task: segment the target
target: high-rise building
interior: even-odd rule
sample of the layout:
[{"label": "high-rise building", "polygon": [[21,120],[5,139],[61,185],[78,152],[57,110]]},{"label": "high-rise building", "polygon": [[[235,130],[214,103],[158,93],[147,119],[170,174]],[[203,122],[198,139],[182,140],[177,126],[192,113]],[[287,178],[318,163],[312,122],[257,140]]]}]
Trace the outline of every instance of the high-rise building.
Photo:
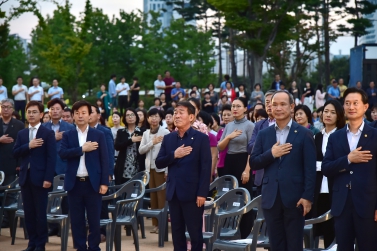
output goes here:
[{"label": "high-rise building", "polygon": [[[160,17],[157,19],[161,22],[162,26],[162,29],[169,27],[172,20],[181,18],[181,15],[175,10],[174,9],[174,5],[168,5],[167,2],[169,0],[144,0],[144,4],[143,11],[144,13],[148,13],[150,11],[160,12]],[[195,25],[196,24],[195,20],[189,22],[189,24]],[[184,0],[186,7],[189,3],[189,0]]]},{"label": "high-rise building", "polygon": [[[377,11],[374,12],[374,13],[366,15],[363,16],[366,18],[367,18],[372,21],[373,26],[367,29],[367,31],[370,33],[366,35],[359,38],[359,44],[372,44],[377,43]],[[369,0],[369,2],[376,4],[377,4],[377,0]]]}]

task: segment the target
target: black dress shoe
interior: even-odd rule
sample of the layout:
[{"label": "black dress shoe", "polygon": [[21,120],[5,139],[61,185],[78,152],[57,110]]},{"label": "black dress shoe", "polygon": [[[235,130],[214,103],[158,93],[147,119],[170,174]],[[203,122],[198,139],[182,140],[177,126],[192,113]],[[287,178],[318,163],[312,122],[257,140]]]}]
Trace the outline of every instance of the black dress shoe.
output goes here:
[{"label": "black dress shoe", "polygon": [[48,234],[48,236],[53,236],[58,235],[59,230],[57,229],[49,229]]},{"label": "black dress shoe", "polygon": [[37,249],[34,247],[29,247],[31,246],[28,247],[24,250],[21,251],[34,251]]},{"label": "black dress shoe", "polygon": [[38,247],[33,250],[35,251],[45,251],[45,247]]}]

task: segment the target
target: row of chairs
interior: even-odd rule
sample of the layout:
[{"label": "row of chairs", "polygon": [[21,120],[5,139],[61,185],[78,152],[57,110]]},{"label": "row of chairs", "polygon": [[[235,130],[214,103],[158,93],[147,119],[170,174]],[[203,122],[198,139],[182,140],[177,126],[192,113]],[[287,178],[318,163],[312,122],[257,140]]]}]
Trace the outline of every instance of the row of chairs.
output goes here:
[{"label": "row of chairs", "polygon": [[[216,179],[209,188],[217,191],[214,202],[209,205],[205,206],[205,210],[210,212],[206,217],[206,231],[203,235],[207,250],[254,250],[258,247],[269,248],[269,243],[261,203],[261,196],[251,200],[249,192],[242,188],[238,188],[238,183],[236,178],[232,176],[225,176]],[[149,174],[141,171],[125,184],[109,187],[109,195],[103,196],[103,200],[109,201],[109,210],[113,219],[101,220],[101,226],[106,226],[107,237],[106,250],[111,251],[114,243],[115,251],[121,251],[121,225],[129,226],[132,232],[136,251],[140,250],[137,231],[140,224],[142,238],[145,238],[144,217],[157,217],[159,224],[159,234],[158,241],[159,247],[163,247],[168,235],[167,226],[168,202],[163,209],[151,210],[146,207],[149,201],[145,194],[166,189],[166,183],[154,189],[144,189],[149,182]],[[69,215],[63,215],[61,211],[61,202],[66,193],[63,189],[64,176],[57,176],[54,180],[54,190],[49,194],[48,213],[48,223],[59,223],[61,227],[61,251],[67,250],[69,226]],[[5,189],[2,206],[0,213],[0,224],[2,220],[3,211],[8,210],[15,219],[11,227],[12,245],[14,242],[17,220],[23,217],[22,204],[22,199],[20,195],[17,206],[13,205],[5,206],[5,199],[9,193],[19,193],[20,189],[15,187],[18,180],[5,187],[0,187],[0,191]],[[240,239],[239,225],[242,215],[250,211],[254,209],[256,216],[252,232],[249,237],[253,243],[236,243],[228,240]],[[330,212],[316,219],[307,220],[305,224],[310,225],[325,221],[331,218]],[[313,239],[309,227],[306,231],[306,246],[312,246]],[[186,232],[187,240],[191,239]],[[27,237],[26,229],[24,229],[25,237]]]}]

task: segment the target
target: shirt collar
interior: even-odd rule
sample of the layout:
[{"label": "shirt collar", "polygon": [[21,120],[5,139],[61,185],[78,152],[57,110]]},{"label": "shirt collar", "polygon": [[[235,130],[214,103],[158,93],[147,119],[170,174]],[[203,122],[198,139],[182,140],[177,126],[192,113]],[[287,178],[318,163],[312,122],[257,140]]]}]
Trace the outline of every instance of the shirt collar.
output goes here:
[{"label": "shirt collar", "polygon": [[287,124],[285,128],[281,129],[279,128],[277,123],[275,123],[275,129],[278,130],[278,129],[281,130],[285,130],[283,129],[288,128],[288,130],[291,128],[292,124],[292,120],[291,118],[288,124]]},{"label": "shirt collar", "polygon": [[275,123],[276,122],[275,118],[271,119],[269,116],[268,121],[270,123]]},{"label": "shirt collar", "polygon": [[324,135],[329,136],[330,135],[338,129],[336,127],[328,133],[327,134],[325,128],[322,129],[321,133]]},{"label": "shirt collar", "polygon": [[[190,136],[193,131],[195,131],[195,129],[194,129],[190,126],[189,128],[184,134],[182,138],[187,137],[185,136]],[[180,138],[181,138],[178,132],[178,129],[177,131],[177,137]]]},{"label": "shirt collar", "polygon": [[59,124],[54,124],[52,120],[50,121],[52,125],[60,125],[62,120],[61,118],[58,123]]},{"label": "shirt collar", "polygon": [[[359,128],[358,129],[357,133],[354,135],[358,135],[362,133],[365,123],[364,120],[363,121]],[[346,128],[347,133],[352,131],[349,130],[349,123],[348,125],[347,123]]]},{"label": "shirt collar", "polygon": [[87,133],[89,129],[89,125],[88,125],[85,130],[84,132],[81,131],[77,125],[76,128],[77,132],[78,130],[78,133],[84,133],[82,134]]},{"label": "shirt collar", "polygon": [[99,124],[98,122],[94,127],[96,130]]},{"label": "shirt collar", "polygon": [[[37,130],[38,130],[41,124],[42,123],[38,123],[37,125],[32,128],[35,128]],[[33,127],[29,124],[29,129]]]}]

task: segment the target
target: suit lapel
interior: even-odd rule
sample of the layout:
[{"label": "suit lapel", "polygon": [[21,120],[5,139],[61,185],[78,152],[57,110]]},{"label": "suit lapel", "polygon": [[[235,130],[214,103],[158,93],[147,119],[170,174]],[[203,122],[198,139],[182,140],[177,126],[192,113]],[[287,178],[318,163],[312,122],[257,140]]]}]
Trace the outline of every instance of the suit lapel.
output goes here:
[{"label": "suit lapel", "polygon": [[339,140],[341,141],[341,145],[342,145],[344,151],[348,153],[350,153],[350,149],[347,136],[347,126],[345,126],[345,127],[341,129],[341,133],[340,138]]},{"label": "suit lapel", "polygon": [[[10,121],[7,129],[4,133],[5,134],[9,134],[13,131],[14,127],[14,120],[12,117]],[[2,128],[1,129],[2,131]]]},{"label": "suit lapel", "polygon": [[362,151],[364,147],[368,145],[369,144],[367,144],[372,135],[368,135],[370,131],[371,128],[366,124],[364,124],[364,127],[362,132],[361,133],[360,138],[357,145],[357,148],[361,146],[362,148],[363,146]]}]

